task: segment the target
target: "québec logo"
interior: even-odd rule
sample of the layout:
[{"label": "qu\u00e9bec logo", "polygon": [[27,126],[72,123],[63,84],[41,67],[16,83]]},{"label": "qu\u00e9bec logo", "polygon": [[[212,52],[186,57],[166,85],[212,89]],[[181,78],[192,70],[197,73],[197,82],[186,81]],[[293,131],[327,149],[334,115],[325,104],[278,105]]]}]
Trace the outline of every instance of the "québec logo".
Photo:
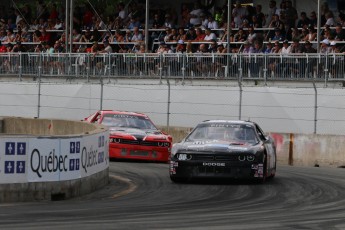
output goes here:
[{"label": "qu\u00e9bec logo", "polygon": [[[25,174],[26,162],[21,160],[14,161],[16,160],[5,160],[4,163],[4,173],[7,174],[16,174],[14,173],[20,174]],[[26,155],[26,143],[24,142],[5,142],[5,156],[13,156],[18,155],[16,156]]]}]

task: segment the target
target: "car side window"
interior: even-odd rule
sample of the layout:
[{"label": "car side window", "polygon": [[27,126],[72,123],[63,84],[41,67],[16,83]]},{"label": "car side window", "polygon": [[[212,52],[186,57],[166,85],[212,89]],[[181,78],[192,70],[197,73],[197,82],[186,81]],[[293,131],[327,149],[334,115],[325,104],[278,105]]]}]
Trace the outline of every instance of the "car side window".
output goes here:
[{"label": "car side window", "polygon": [[98,113],[95,118],[92,122],[93,123],[97,123],[99,120],[101,116],[101,115],[102,114]]},{"label": "car side window", "polygon": [[255,125],[256,131],[258,134],[261,140],[266,141],[267,140],[266,137],[264,133],[258,125],[257,124]]}]

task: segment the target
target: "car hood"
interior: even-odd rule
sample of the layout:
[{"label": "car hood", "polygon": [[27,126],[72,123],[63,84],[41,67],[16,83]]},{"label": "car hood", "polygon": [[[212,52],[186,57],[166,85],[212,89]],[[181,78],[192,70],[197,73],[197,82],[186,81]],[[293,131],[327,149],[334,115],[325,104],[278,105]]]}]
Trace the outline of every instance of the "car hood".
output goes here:
[{"label": "car hood", "polygon": [[184,151],[209,152],[230,152],[228,153],[235,152],[255,152],[259,149],[261,145],[258,143],[253,144],[244,142],[232,141],[210,140],[208,141],[187,141],[180,143],[174,145],[174,147],[175,151],[184,150]]},{"label": "car hood", "polygon": [[166,139],[166,136],[163,134],[158,130],[144,130],[135,128],[119,127],[111,127],[110,129],[109,127],[110,135],[111,136],[124,137],[128,136],[127,137],[131,136],[136,138],[139,139],[147,138],[148,136],[158,138]]}]

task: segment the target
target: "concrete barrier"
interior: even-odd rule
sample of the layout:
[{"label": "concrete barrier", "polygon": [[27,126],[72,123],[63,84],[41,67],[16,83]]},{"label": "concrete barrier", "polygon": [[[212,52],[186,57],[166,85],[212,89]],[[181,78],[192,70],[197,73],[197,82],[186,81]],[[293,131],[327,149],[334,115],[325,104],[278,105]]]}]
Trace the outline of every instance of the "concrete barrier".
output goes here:
[{"label": "concrete barrier", "polygon": [[[306,134],[274,133],[269,133],[275,140],[277,152],[277,163],[283,165],[304,166],[327,167],[345,167],[345,136],[329,135]],[[181,141],[191,130],[191,128],[170,127],[168,132],[162,127],[163,131],[167,132],[172,136],[175,143]]]},{"label": "concrete barrier", "polygon": [[96,190],[108,184],[109,180],[109,171],[108,144],[109,136],[108,129],[101,125],[85,123],[86,122],[51,119],[38,119],[11,117],[0,117],[0,202],[32,201],[37,200],[55,200],[66,199],[86,194]]}]

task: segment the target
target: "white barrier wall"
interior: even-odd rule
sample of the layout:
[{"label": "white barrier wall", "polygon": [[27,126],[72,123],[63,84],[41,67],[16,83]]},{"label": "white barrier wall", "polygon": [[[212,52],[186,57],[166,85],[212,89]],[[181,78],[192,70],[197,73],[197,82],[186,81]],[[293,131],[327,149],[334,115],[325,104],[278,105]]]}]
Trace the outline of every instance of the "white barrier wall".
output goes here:
[{"label": "white barrier wall", "polygon": [[36,182],[54,182],[78,179],[89,176],[107,169],[109,167],[108,150],[109,146],[108,142],[109,138],[108,130],[104,132],[77,137],[40,137],[2,136],[0,139],[0,184]]}]

